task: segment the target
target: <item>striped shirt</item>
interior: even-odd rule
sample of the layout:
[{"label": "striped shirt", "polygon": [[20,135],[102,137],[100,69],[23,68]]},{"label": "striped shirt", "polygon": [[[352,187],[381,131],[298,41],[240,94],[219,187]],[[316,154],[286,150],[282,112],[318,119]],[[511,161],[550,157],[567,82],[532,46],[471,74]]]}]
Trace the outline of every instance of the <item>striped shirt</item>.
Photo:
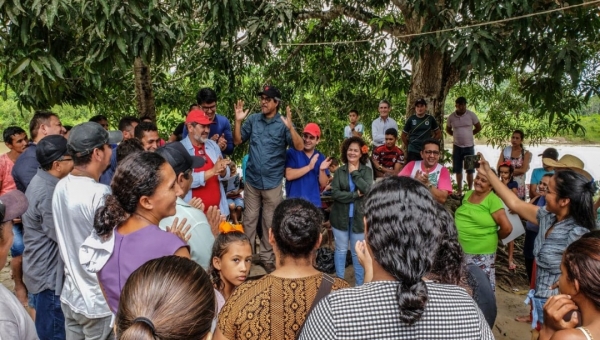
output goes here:
[{"label": "striped shirt", "polygon": [[398,316],[399,306],[396,295],[399,281],[376,281],[356,287],[333,292],[322,300],[309,315],[300,338],[301,340],[324,339],[409,339],[422,340],[444,339],[479,340],[494,339],[489,327],[476,304],[463,288],[456,286],[427,282],[428,299],[421,319],[412,325],[402,322]]},{"label": "striped shirt", "polygon": [[[577,224],[573,218],[569,217],[562,221],[556,223],[556,215],[547,211],[545,207],[541,207],[538,211],[537,216],[539,231],[534,244],[534,255],[537,263],[535,297],[542,298],[548,298],[554,295],[558,294],[558,289],[550,289],[551,286],[558,281],[561,274],[560,266],[562,259],[562,255],[568,246],[590,230]],[[547,231],[554,226],[549,235],[546,236]]]}]

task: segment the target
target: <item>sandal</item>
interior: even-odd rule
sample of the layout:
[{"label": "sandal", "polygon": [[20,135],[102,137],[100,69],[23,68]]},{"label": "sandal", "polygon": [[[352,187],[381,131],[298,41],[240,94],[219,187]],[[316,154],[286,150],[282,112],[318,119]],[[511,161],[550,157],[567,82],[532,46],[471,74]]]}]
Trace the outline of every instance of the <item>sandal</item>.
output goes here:
[{"label": "sandal", "polygon": [[522,315],[524,316],[519,316],[515,317],[515,321],[520,322],[526,323],[530,323],[532,322],[531,317],[530,315]]}]

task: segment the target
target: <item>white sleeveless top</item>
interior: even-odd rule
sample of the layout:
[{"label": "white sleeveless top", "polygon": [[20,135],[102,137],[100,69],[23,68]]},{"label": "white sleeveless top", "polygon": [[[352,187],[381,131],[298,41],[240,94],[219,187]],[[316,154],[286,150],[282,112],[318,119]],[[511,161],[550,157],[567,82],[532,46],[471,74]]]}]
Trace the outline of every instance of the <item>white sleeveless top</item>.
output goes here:
[{"label": "white sleeveless top", "polygon": [[[431,183],[437,188],[441,172],[441,170],[443,167],[442,165],[438,163],[434,170],[427,174],[429,179],[430,184]],[[411,178],[415,178],[417,171],[421,170],[422,172],[422,166],[421,168],[422,161],[418,160],[420,161],[415,161],[415,163],[411,173]]]},{"label": "white sleeveless top", "polygon": [[578,329],[583,333],[587,340],[593,340],[593,339],[590,333],[586,328],[582,327],[577,327],[577,329]]}]

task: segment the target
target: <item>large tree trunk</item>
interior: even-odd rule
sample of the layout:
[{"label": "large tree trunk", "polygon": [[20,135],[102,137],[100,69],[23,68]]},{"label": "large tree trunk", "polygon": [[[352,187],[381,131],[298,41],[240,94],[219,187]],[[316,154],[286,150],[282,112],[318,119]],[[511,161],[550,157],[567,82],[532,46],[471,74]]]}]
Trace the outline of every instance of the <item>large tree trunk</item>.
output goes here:
[{"label": "large tree trunk", "polygon": [[430,48],[426,48],[417,60],[411,60],[412,67],[411,82],[411,87],[407,97],[406,118],[415,112],[414,107],[415,101],[422,98],[427,101],[427,105],[428,113],[434,116],[442,130],[444,126],[444,105],[451,87],[457,83],[459,79],[458,74],[451,65],[447,56],[441,51]]},{"label": "large tree trunk", "polygon": [[141,58],[136,57],[134,63],[135,94],[137,110],[140,117],[146,116],[151,117],[153,121],[156,121],[155,103],[154,98],[150,71],[150,67],[143,62]]}]

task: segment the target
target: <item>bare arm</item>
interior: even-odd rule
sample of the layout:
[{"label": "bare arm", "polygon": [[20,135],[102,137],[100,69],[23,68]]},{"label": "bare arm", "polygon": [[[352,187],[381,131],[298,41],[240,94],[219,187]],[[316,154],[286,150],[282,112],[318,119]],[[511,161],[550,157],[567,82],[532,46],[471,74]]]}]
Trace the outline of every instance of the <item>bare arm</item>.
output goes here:
[{"label": "bare arm", "polygon": [[480,157],[480,170],[484,172],[497,195],[502,199],[509,209],[516,213],[522,218],[537,225],[538,223],[537,218],[537,214],[539,207],[533,205],[520,200],[506,185],[499,180],[492,170],[482,154],[478,153]]},{"label": "bare arm", "polygon": [[441,190],[433,186],[429,189],[435,200],[441,204],[444,204],[449,194],[447,191],[443,190]]},{"label": "bare arm", "polygon": [[320,169],[319,172],[319,182],[320,188],[323,188],[327,186],[329,182],[329,178],[326,173],[325,169]]},{"label": "bare arm", "polygon": [[433,132],[433,139],[440,140],[442,136],[441,129],[437,129],[437,130]]},{"label": "bare arm", "polygon": [[233,141],[236,146],[242,144],[241,128],[242,122],[246,117],[249,111],[243,109],[244,101],[238,100],[236,104],[234,104],[235,118],[234,130],[233,137]]},{"label": "bare arm", "polygon": [[313,169],[314,165],[315,164],[313,164],[312,168],[310,164],[300,168],[291,168],[287,167],[285,170],[285,177],[287,181],[290,181],[295,180],[303,176],[309,172]]},{"label": "bare arm", "polygon": [[450,124],[446,124],[446,132],[448,135],[453,136],[453,132],[452,128]]},{"label": "bare arm", "polygon": [[525,174],[529,169],[532,156],[531,152],[527,151],[525,154],[523,163],[522,167],[519,168],[514,170],[514,175],[517,176]]},{"label": "bare arm", "polygon": [[401,139],[403,144],[403,147],[406,149],[409,143],[408,136],[408,134],[403,131],[402,131],[401,135]]},{"label": "bare arm", "polygon": [[474,126],[473,135],[475,135],[481,131],[482,127],[481,128],[481,123],[476,123]]},{"label": "bare arm", "polygon": [[492,212],[492,217],[498,226],[499,226],[498,235],[500,239],[503,239],[509,236],[512,231],[513,228],[507,217],[505,209],[501,209],[493,213]]}]

